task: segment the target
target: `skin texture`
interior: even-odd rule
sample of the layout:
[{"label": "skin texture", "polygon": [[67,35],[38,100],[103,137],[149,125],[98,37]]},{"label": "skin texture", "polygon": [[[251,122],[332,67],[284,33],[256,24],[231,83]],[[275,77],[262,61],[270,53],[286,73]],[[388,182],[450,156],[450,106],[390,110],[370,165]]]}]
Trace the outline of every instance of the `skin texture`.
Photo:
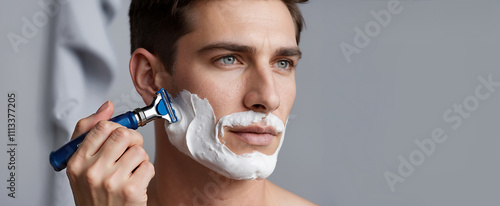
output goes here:
[{"label": "skin texture", "polygon": [[[295,31],[293,21],[285,5],[280,1],[243,1],[225,0],[197,4],[193,6],[190,18],[194,30],[178,40],[176,62],[173,75],[168,74],[159,58],[142,48],[136,50],[132,55],[129,66],[132,79],[136,88],[146,104],[150,103],[157,90],[163,88],[175,96],[184,89],[208,99],[213,108],[217,120],[223,116],[233,113],[251,110],[266,113],[272,113],[286,123],[296,95],[295,80],[295,65],[299,62],[300,54],[295,38]],[[228,179],[206,168],[177,150],[169,141],[164,128],[164,120],[155,120],[156,148],[154,169],[142,147],[142,136],[133,130],[129,130],[109,121],[99,121],[111,118],[113,106],[109,103],[100,111],[82,120],[77,124],[73,137],[92,129],[82,145],[69,162],[67,171],[77,205],[146,205],[190,205],[312,205],[312,203],[275,185],[267,180],[234,180]],[[245,135],[257,138],[261,135],[271,135],[245,132],[245,128],[226,128],[223,139],[231,150],[238,155],[256,150],[266,154],[273,154],[278,146],[282,134],[273,134],[273,139],[269,144],[261,145],[250,144],[237,136]],[[262,127],[257,122],[253,127]]]}]

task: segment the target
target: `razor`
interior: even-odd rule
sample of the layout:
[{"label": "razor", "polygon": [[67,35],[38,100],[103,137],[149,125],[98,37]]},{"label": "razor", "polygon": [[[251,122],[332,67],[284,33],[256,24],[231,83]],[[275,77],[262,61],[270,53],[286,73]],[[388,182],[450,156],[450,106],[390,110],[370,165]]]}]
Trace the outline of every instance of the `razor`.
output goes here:
[{"label": "razor", "polygon": [[[112,118],[109,121],[115,122],[124,126],[130,129],[136,129],[143,126],[157,118],[161,118],[166,120],[170,123],[174,123],[178,121],[168,93],[162,88],[156,94],[151,104],[148,106],[130,111]],[[60,171],[66,168],[68,161],[78,148],[88,133],[88,132],[72,140],[50,154],[50,163],[55,171]]]}]

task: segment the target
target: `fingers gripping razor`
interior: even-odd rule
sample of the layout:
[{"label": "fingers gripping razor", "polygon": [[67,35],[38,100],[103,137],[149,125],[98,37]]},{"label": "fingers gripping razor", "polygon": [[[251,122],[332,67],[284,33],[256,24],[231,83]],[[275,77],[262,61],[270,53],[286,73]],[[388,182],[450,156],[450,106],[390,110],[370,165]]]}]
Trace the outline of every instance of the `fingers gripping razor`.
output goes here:
[{"label": "fingers gripping razor", "polygon": [[[112,118],[110,121],[118,123],[130,129],[136,129],[140,126],[144,126],[149,122],[156,118],[162,118],[173,124],[178,121],[174,110],[171,104],[171,101],[167,92],[162,88],[157,92],[155,97],[150,105],[142,108],[138,108],[133,111],[129,111],[125,113]],[[72,140],[64,145],[56,151],[51,152],[50,157],[50,162],[56,172],[65,169],[68,161],[80,145],[88,133],[88,132]]]}]

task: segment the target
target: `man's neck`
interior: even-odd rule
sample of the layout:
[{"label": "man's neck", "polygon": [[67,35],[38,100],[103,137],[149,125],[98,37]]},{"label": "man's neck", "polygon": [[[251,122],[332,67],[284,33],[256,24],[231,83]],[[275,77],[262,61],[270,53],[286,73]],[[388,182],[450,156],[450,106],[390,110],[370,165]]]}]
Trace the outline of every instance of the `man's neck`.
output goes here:
[{"label": "man's neck", "polygon": [[156,174],[148,188],[148,205],[242,205],[262,205],[269,201],[267,188],[268,188],[267,180],[235,180],[229,179],[207,168],[181,152],[170,143],[167,136],[164,128],[163,121],[155,121],[156,144],[155,167]]}]

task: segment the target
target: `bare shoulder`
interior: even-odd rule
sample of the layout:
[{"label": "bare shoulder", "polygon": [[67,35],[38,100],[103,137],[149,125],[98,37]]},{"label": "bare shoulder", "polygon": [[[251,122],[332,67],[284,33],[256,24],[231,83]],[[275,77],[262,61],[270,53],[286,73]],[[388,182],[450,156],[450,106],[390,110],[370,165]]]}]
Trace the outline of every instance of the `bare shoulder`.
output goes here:
[{"label": "bare shoulder", "polygon": [[270,191],[270,193],[273,197],[272,196],[273,201],[276,205],[280,205],[295,206],[293,205],[302,206],[307,206],[312,205],[310,206],[316,205],[316,204],[297,195],[273,183],[267,180],[267,184]]}]

